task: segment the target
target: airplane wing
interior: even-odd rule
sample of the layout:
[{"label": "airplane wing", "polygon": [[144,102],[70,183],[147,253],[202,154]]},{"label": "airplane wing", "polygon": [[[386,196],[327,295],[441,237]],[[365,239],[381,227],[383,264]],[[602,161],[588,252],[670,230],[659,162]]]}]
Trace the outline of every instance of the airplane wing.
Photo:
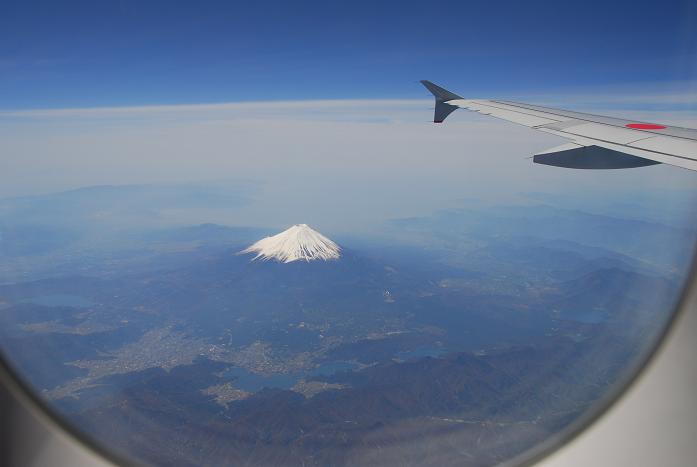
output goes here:
[{"label": "airplane wing", "polygon": [[615,169],[639,167],[664,163],[697,171],[697,130],[588,114],[513,102],[496,100],[466,99],[423,79],[422,84],[436,97],[434,123],[442,123],[448,115],[459,107],[524,125],[534,129],[569,139],[569,143],[540,152],[533,156],[533,163],[569,168],[586,169]]}]

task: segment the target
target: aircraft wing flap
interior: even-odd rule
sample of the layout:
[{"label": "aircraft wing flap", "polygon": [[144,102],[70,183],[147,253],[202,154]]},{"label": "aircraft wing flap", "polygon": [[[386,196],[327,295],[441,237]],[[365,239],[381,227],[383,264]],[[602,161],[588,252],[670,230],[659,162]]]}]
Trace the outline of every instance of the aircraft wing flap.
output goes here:
[{"label": "aircraft wing flap", "polygon": [[652,134],[648,133],[639,132],[635,130],[621,128],[614,126],[604,124],[596,123],[578,122],[578,124],[561,129],[559,133],[567,133],[573,136],[580,136],[597,140],[613,142],[619,144],[628,144],[640,140],[652,137]]},{"label": "aircraft wing flap", "polygon": [[630,146],[643,149],[671,154],[677,156],[693,159],[697,156],[697,141],[684,139],[661,136],[655,136],[648,138],[639,140],[629,144]]},{"label": "aircraft wing flap", "polygon": [[697,161],[693,153],[692,157],[677,155],[660,151],[656,151],[627,145],[619,145],[610,143],[600,142],[596,145],[606,148],[648,159],[692,170],[697,170]]},{"label": "aircraft wing flap", "polygon": [[578,149],[585,146],[580,144],[574,143],[564,143],[564,144],[541,151],[536,153],[535,156],[538,156],[550,154],[555,154],[561,152]]},{"label": "aircraft wing flap", "polygon": [[[559,131],[540,128],[542,131],[567,138],[572,139],[573,144],[586,147],[595,146],[627,154],[641,158],[676,166],[692,170],[697,170],[697,161],[693,152],[691,157],[656,150],[658,148],[666,150],[662,145],[656,145],[652,148],[647,142],[654,138],[650,137],[631,144],[620,144],[583,137],[570,135]],[[546,154],[555,153],[554,149],[561,151],[563,147],[543,151],[537,154]],[[635,145],[642,143],[648,147],[639,147]]]}]

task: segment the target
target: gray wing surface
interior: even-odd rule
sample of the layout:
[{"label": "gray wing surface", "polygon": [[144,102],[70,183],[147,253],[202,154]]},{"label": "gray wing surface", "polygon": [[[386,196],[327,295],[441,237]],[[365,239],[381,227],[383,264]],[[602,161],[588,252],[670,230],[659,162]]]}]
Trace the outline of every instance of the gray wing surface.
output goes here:
[{"label": "gray wing surface", "polygon": [[540,164],[579,169],[615,169],[639,167],[664,163],[692,170],[697,170],[697,130],[569,111],[521,103],[498,100],[466,99],[423,79],[422,84],[434,95],[436,100],[434,122],[441,123],[454,110],[462,108],[499,118],[569,139],[569,143],[543,151],[533,156],[533,161]]}]

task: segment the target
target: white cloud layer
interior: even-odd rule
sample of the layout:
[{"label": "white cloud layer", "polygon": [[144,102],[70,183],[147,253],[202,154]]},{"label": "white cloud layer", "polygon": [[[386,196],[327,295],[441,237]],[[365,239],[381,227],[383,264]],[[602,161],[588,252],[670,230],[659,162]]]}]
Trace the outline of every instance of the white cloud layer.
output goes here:
[{"label": "white cloud layer", "polygon": [[[515,200],[520,192],[535,191],[585,194],[613,193],[625,197],[642,190],[689,189],[695,185],[694,173],[666,166],[620,171],[576,171],[535,165],[527,158],[538,151],[560,144],[561,139],[522,127],[464,111],[454,113],[444,125],[431,125],[432,105],[431,100],[383,101],[360,100],[244,103],[80,109],[30,110],[0,114],[0,197],[56,191],[96,184],[181,183],[231,180],[253,180],[262,186],[255,202],[224,214],[225,218],[207,219],[242,225],[282,226],[297,223],[331,225],[341,231],[357,224],[365,226],[389,218],[420,214],[451,205],[454,200],[471,197]],[[643,120],[687,124],[697,122],[693,115],[662,112],[641,112]]]}]

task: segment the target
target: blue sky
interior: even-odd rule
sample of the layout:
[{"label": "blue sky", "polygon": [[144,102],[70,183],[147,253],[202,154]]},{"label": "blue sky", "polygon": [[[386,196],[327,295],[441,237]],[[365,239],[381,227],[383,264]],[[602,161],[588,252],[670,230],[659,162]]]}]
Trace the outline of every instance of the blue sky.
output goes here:
[{"label": "blue sky", "polygon": [[455,112],[444,125],[432,125],[432,98],[417,81],[426,77],[466,96],[508,98],[674,125],[697,127],[697,11],[687,2],[465,2],[184,2],[50,2],[1,3],[0,10],[0,197],[30,195],[104,184],[251,183],[258,187],[254,203],[224,212],[197,212],[195,221],[276,227],[303,222],[341,231],[372,228],[386,219],[428,214],[470,198],[509,202],[530,191],[561,193],[579,199],[634,199],[638,193],[694,189],[694,173],[668,165],[623,171],[575,171],[531,164],[530,155],[566,142],[560,138],[470,112]]},{"label": "blue sky", "polygon": [[452,86],[462,93],[478,97],[516,95],[591,86],[616,86],[628,83],[640,92],[643,86],[694,80],[697,57],[697,10],[690,1],[517,2],[487,1],[419,2],[401,1],[301,2],[265,1],[177,2],[164,1],[76,2],[34,1],[4,2],[0,8],[0,109],[16,109],[308,99],[403,98],[425,97],[416,80],[426,78]]}]

